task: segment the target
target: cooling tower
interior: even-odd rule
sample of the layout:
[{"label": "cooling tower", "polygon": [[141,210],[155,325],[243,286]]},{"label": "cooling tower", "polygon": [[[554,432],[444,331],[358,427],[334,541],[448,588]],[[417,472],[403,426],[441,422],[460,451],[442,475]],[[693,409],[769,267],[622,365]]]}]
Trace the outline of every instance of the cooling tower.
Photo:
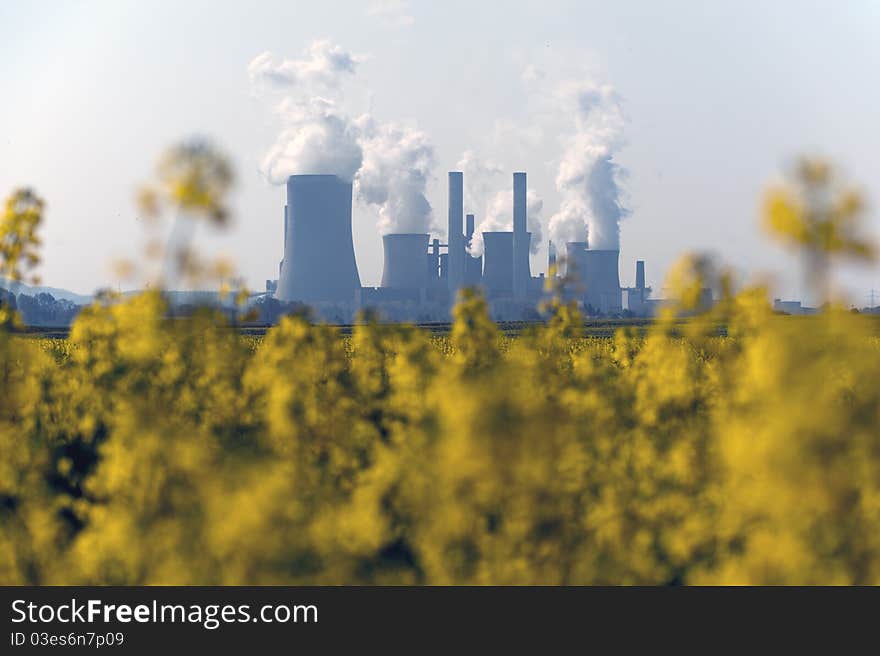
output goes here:
[{"label": "cooling tower", "polygon": [[439,239],[432,239],[430,252],[427,255],[427,277],[429,284],[434,280],[440,277],[439,271],[440,265],[440,244]]},{"label": "cooling tower", "polygon": [[287,181],[287,227],[285,235],[283,275],[279,281],[277,298],[282,301],[353,301],[360,284],[352,238],[352,184],[332,175],[293,175]]},{"label": "cooling tower", "polygon": [[515,298],[520,299],[525,298],[530,279],[529,268],[529,250],[527,234],[527,187],[526,172],[515,172],[513,176],[513,256],[512,285]]},{"label": "cooling tower", "polygon": [[423,289],[427,287],[427,278],[428,268],[425,260],[428,248],[429,235],[420,233],[398,233],[383,235],[384,257],[384,263],[381,287],[399,289]]},{"label": "cooling tower", "polygon": [[[483,232],[484,252],[483,258],[484,262],[482,283],[489,293],[496,294],[513,294],[513,258],[514,232]],[[527,232],[525,238],[526,252],[528,252],[531,234]]]},{"label": "cooling tower", "polygon": [[585,264],[584,260],[587,247],[587,242],[566,242],[565,265],[565,276],[576,283],[583,283],[585,271]]},{"label": "cooling tower", "polygon": [[489,292],[501,292],[512,293],[513,249],[513,232],[483,232],[484,253],[483,284]]},{"label": "cooling tower", "polygon": [[584,257],[584,278],[586,292],[584,300],[587,304],[604,313],[620,311],[622,306],[618,266],[619,250],[586,250]]}]

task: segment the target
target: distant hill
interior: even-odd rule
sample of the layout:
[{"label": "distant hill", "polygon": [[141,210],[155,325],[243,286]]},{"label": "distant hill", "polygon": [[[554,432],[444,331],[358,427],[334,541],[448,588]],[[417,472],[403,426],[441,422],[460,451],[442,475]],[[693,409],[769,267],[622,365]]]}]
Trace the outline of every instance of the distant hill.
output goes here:
[{"label": "distant hill", "polygon": [[78,305],[87,305],[93,300],[92,296],[79,294],[65,289],[43,286],[34,286],[23,283],[14,284],[11,280],[4,278],[0,278],[0,287],[16,294],[16,295],[23,294],[31,296],[35,296],[41,293],[46,293],[50,294],[57,300],[66,300]]},{"label": "distant hill", "polygon": [[[225,299],[221,299],[220,294],[215,291],[205,291],[199,290],[187,291],[167,290],[163,293],[172,306],[178,306],[187,304],[196,305],[211,305],[234,306],[234,301],[233,295],[228,295]],[[35,296],[40,293],[49,293],[57,300],[66,300],[78,305],[88,305],[93,301],[94,296],[75,293],[65,289],[46,286],[35,286],[19,282],[14,291],[16,296],[22,294],[30,296]],[[12,291],[14,286],[11,280],[4,278],[0,278],[0,288]],[[123,296],[131,296],[139,294],[143,290],[131,290],[123,292]]]}]

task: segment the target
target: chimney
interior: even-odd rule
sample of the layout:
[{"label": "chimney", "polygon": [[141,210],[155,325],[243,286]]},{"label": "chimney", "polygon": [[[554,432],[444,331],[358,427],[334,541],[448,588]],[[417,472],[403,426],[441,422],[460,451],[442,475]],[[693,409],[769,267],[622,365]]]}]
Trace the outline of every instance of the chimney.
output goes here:
[{"label": "chimney", "polygon": [[514,297],[521,300],[526,297],[530,277],[528,264],[529,252],[526,233],[527,215],[527,181],[525,172],[514,172],[513,177],[513,257],[512,285]]},{"label": "chimney", "polygon": [[465,253],[463,235],[463,173],[454,171],[448,173],[448,261],[447,278],[450,295],[450,303],[454,303],[459,289],[463,286],[464,278],[464,259]]},{"label": "chimney", "polygon": [[636,275],[635,286],[637,289],[644,290],[646,286],[645,283],[645,261],[636,261]]}]

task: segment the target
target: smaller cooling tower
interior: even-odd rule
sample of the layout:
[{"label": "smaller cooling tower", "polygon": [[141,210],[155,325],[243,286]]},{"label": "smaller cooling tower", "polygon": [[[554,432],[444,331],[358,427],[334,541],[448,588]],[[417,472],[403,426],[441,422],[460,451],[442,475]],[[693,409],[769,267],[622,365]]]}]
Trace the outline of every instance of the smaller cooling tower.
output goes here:
[{"label": "smaller cooling tower", "polygon": [[587,242],[566,242],[565,265],[565,274],[567,278],[578,283],[583,283],[585,272],[585,255],[587,248]]},{"label": "smaller cooling tower", "polygon": [[[482,284],[491,295],[513,294],[513,232],[483,232],[484,254],[483,258],[484,262]],[[530,241],[531,233],[526,233],[525,243],[527,251]]]},{"label": "smaller cooling tower", "polygon": [[513,232],[483,232],[484,253],[483,284],[489,292],[503,292],[512,293],[513,249]]},{"label": "smaller cooling tower", "polygon": [[384,263],[381,287],[397,289],[422,289],[427,287],[427,280],[428,268],[426,264],[426,258],[428,247],[429,235],[420,233],[398,233],[383,235],[384,257]]},{"label": "smaller cooling tower", "polygon": [[604,313],[620,311],[622,307],[618,265],[619,257],[619,250],[586,250],[584,256],[584,278],[586,292],[584,300],[587,304]]}]

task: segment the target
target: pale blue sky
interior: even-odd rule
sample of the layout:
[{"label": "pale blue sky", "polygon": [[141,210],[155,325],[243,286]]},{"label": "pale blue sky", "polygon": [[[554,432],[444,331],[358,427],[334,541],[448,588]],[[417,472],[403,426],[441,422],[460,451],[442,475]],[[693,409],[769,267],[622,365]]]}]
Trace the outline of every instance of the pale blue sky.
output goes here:
[{"label": "pale blue sky", "polygon": [[[523,90],[522,70],[531,64],[549,73],[580,67],[617,90],[626,116],[625,145],[614,158],[626,168],[629,215],[621,227],[621,280],[631,283],[635,259],[647,259],[648,280],[659,287],[665,270],[684,249],[709,249],[743,272],[777,274],[779,296],[799,295],[799,279],[791,260],[761,235],[756,216],[760,189],[800,153],[826,154],[864,187],[871,203],[872,230],[880,235],[880,151],[878,71],[880,67],[880,2],[663,2],[647,1],[411,2],[395,15],[376,15],[370,2],[2,1],[0,9],[0,192],[32,184],[48,201],[42,274],[45,283],[84,292],[112,283],[111,259],[136,254],[144,239],[132,198],[138,183],[147,179],[162,148],[193,133],[211,136],[232,157],[238,173],[234,229],[221,236],[202,230],[205,251],[230,253],[253,288],[275,275],[281,252],[283,189],[268,184],[258,169],[279,128],[265,100],[256,96],[247,75],[248,62],[265,50],[280,58],[298,58],[313,39],[325,38],[351,52],[366,56],[344,100],[352,116],[369,110],[377,119],[403,122],[427,132],[434,145],[436,163],[428,196],[439,224],[446,222],[445,175],[471,147],[504,167],[500,187],[508,187],[512,170],[528,170],[530,187],[544,198],[544,223],[560,204],[554,184],[560,148],[552,121],[530,138],[535,100]],[[363,284],[377,284],[381,274],[381,244],[373,208],[355,206],[355,243]],[[871,286],[880,289],[880,269],[845,271],[842,279],[860,305]],[[546,249],[532,259],[535,273],[546,266]]]}]

